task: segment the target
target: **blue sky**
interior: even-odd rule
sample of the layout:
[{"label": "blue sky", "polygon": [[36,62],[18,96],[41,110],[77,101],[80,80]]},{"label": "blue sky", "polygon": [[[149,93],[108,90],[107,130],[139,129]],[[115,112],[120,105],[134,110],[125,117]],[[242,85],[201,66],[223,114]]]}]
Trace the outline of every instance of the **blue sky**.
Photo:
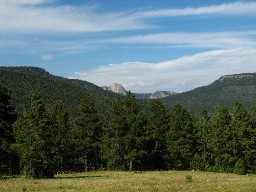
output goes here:
[{"label": "blue sky", "polygon": [[216,0],[212,1],[200,0],[139,0],[122,1],[118,0],[75,0],[0,0],[0,66],[36,66],[41,67],[53,74],[65,77],[85,80],[100,86],[109,85],[116,83],[121,83],[128,90],[135,92],[151,92],[161,90],[180,92],[186,91],[209,84],[223,75],[250,72],[256,72],[256,1],[250,1]]}]

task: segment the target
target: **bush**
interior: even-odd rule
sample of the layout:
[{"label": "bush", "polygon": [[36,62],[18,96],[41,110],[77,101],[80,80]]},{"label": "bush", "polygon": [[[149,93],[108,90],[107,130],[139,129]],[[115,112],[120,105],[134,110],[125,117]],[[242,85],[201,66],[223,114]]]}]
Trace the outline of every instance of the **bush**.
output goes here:
[{"label": "bush", "polygon": [[200,155],[199,154],[195,154],[190,163],[190,169],[197,170],[203,170],[204,166],[203,161]]},{"label": "bush", "polygon": [[186,182],[192,182],[192,176],[191,175],[187,175],[186,178]]},{"label": "bush", "polygon": [[234,168],[233,171],[234,173],[242,175],[245,175],[246,173],[247,172],[245,163],[243,159],[239,159],[236,163]]}]

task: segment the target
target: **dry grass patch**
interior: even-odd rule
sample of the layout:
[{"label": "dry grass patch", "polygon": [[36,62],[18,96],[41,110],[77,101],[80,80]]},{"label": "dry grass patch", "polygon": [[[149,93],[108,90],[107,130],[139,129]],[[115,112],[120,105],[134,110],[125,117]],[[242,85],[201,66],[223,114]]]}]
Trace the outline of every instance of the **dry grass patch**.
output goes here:
[{"label": "dry grass patch", "polygon": [[[113,192],[146,191],[156,192],[157,191],[161,192],[170,191],[238,191],[256,191],[256,175],[240,175],[221,173],[216,173],[184,171],[166,171],[144,172],[139,173],[129,172],[106,171],[104,172],[93,172],[74,174],[57,175],[55,179],[27,180],[22,176],[5,180],[0,180],[0,192],[25,191],[62,192],[69,192],[73,191],[80,192],[88,191],[93,192],[105,192],[109,191]],[[191,176],[191,182],[187,182],[186,179],[187,175]]]}]

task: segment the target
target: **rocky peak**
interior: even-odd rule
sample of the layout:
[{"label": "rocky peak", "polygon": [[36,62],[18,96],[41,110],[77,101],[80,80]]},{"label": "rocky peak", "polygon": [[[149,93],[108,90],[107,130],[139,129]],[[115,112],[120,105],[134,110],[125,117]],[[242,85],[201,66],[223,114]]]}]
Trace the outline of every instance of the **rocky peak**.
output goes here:
[{"label": "rocky peak", "polygon": [[[177,94],[177,93],[169,91],[156,91],[158,92],[150,93],[133,93],[137,99],[156,99],[165,97]],[[123,95],[127,95],[127,92],[121,84],[120,84],[115,83],[110,86],[104,86],[102,87],[104,90],[111,91],[115,93],[117,93]]]},{"label": "rocky peak", "polygon": [[173,95],[177,94],[177,93],[169,91],[156,91],[158,92],[148,93],[135,93],[135,97],[138,99],[157,99],[162,98]]},{"label": "rocky peak", "polygon": [[113,84],[109,87],[106,86],[102,87],[104,90],[112,91],[112,92],[124,95],[128,94],[127,93],[127,92],[121,84],[113,83],[115,84]]},{"label": "rocky peak", "polygon": [[219,78],[220,83],[221,82],[227,79],[234,79],[238,80],[241,79],[253,77],[253,75],[251,74],[237,74],[233,75],[226,75]]}]

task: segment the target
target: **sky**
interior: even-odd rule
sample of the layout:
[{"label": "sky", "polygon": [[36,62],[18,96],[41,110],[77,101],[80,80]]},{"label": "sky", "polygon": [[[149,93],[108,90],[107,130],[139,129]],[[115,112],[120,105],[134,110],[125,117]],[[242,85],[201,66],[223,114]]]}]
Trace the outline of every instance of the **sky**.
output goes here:
[{"label": "sky", "polygon": [[53,74],[64,77],[84,80],[100,86],[109,86],[114,83],[121,83],[125,89],[134,92],[174,91],[179,93],[191,90],[197,87],[208,85],[224,75],[256,72],[256,1],[210,0],[81,0],[0,0],[0,66],[33,66],[40,67]]}]

